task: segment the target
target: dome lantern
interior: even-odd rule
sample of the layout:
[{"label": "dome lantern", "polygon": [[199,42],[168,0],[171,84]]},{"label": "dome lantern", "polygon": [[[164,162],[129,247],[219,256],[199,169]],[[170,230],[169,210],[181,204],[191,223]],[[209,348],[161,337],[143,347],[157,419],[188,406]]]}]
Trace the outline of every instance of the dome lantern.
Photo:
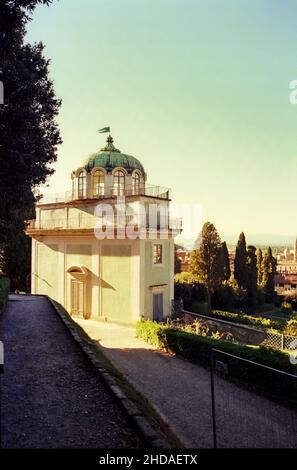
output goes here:
[{"label": "dome lantern", "polygon": [[131,175],[135,171],[139,171],[144,179],[146,179],[146,176],[144,168],[140,161],[136,158],[134,156],[123,153],[113,145],[113,139],[111,135],[109,135],[106,142],[106,146],[94,153],[89,156],[83,165],[86,171],[89,173],[95,168],[99,167],[104,169],[107,173],[111,173],[115,168],[123,168],[127,173]]}]

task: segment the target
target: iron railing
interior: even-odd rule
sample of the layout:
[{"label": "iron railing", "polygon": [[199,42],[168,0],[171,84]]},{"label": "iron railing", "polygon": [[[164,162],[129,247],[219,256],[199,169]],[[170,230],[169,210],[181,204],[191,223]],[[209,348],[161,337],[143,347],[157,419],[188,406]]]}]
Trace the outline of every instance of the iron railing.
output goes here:
[{"label": "iron railing", "polygon": [[129,215],[125,214],[105,215],[101,217],[89,216],[81,216],[81,214],[74,218],[58,218],[35,220],[29,220],[28,223],[27,230],[49,230],[82,229],[94,229],[99,226],[103,226],[126,227],[127,225],[154,230],[155,229],[159,230],[162,229],[175,230],[179,233],[182,228],[182,219],[180,218],[170,216],[158,217],[155,224],[150,222],[148,215],[138,214],[139,213]]},{"label": "iron railing", "polygon": [[112,186],[110,187],[99,188],[99,193],[97,193],[92,190],[85,189],[80,191],[76,189],[72,191],[70,190],[65,192],[52,194],[47,194],[43,195],[38,202],[38,205],[61,203],[65,203],[80,200],[87,200],[91,199],[99,200],[119,197],[120,196],[145,196],[167,200],[170,199],[170,189],[164,187],[146,184],[135,189],[130,186],[120,187],[121,188]]},{"label": "iron railing", "polygon": [[210,386],[211,390],[211,410],[213,434],[213,447],[222,448],[297,448],[297,375],[293,373],[282,371],[215,348],[211,352]]}]

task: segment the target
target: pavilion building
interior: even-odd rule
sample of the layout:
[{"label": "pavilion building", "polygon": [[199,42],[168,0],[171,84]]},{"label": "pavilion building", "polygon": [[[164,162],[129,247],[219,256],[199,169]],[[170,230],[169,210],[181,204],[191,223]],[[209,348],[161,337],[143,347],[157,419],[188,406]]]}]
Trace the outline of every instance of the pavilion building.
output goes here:
[{"label": "pavilion building", "polygon": [[131,324],[141,318],[163,321],[170,316],[172,301],[174,297],[174,236],[181,231],[180,222],[170,217],[170,191],[163,187],[148,185],[146,172],[138,159],[123,153],[114,147],[113,138],[109,135],[106,146],[88,157],[84,163],[71,174],[72,189],[61,195],[48,195],[36,204],[36,219],[29,222],[27,233],[32,239],[32,272],[31,282],[33,294],[44,294],[60,303],[73,315],[107,321],[113,321]]}]

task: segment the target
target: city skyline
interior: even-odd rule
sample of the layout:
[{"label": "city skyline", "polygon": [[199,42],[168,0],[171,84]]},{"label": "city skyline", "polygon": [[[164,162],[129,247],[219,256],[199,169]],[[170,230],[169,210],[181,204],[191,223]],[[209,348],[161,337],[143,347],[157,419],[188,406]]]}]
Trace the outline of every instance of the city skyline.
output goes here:
[{"label": "city skyline", "polygon": [[297,5],[288,1],[285,9],[276,1],[228,2],[228,9],[219,1],[155,1],[147,2],[130,0],[125,2],[89,0],[87,10],[81,2],[65,0],[53,4],[50,9],[39,6],[28,29],[28,41],[44,41],[46,56],[51,59],[51,77],[54,81],[56,94],[63,100],[59,121],[64,142],[59,149],[55,175],[50,179],[50,192],[59,192],[70,188],[70,172],[80,164],[88,154],[103,146],[105,138],[97,133],[98,128],[110,125],[116,147],[139,158],[147,171],[149,183],[174,188],[174,203],[202,204],[204,219],[213,222],[223,238],[230,242],[243,230],[249,243],[292,244],[297,232],[297,225],[294,217],[295,197],[294,165],[297,146],[295,135],[297,120],[297,107],[289,103],[289,83],[297,77],[297,68],[294,45],[297,39],[296,16]]}]

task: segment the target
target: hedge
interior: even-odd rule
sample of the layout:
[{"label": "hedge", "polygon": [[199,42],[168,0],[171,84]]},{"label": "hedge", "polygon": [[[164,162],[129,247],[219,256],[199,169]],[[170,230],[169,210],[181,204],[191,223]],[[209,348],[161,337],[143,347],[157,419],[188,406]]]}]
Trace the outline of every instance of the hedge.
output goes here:
[{"label": "hedge", "polygon": [[234,322],[234,323],[250,325],[265,328],[281,329],[281,323],[276,320],[261,317],[257,317],[250,315],[225,311],[217,310],[213,310],[208,316],[219,319]]},{"label": "hedge", "polygon": [[10,287],[10,282],[8,278],[4,277],[0,277],[0,309],[1,311],[6,304]]},{"label": "hedge", "polygon": [[[224,352],[237,356],[237,358],[229,356],[218,354],[218,360],[228,365],[228,379],[243,385],[248,388],[264,394],[279,401],[292,404],[297,406],[297,367],[290,363],[288,355],[282,352],[263,347],[248,347],[225,341],[197,335],[150,321],[142,321],[137,323],[136,328],[136,336],[148,342],[153,345],[177,354],[189,361],[207,368],[210,368],[211,354],[212,348],[216,348]],[[238,359],[243,358],[276,369],[295,375],[296,378],[277,373],[268,369],[260,367]]]}]

